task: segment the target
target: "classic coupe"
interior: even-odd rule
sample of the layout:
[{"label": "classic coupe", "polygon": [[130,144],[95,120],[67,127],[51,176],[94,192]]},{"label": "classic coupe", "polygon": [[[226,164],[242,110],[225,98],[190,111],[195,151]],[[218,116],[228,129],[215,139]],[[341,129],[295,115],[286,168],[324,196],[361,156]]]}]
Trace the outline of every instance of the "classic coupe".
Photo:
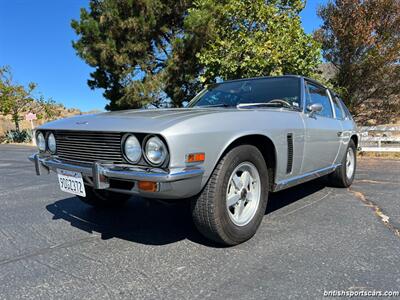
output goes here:
[{"label": "classic coupe", "polygon": [[52,171],[56,172],[61,190],[77,195],[83,202],[96,207],[119,205],[126,201],[133,195],[156,199],[189,199],[194,222],[199,231],[208,238],[223,245],[234,245],[246,241],[254,235],[265,214],[269,193],[279,191],[325,175],[331,185],[346,187],[351,185],[355,175],[358,138],[355,124],[348,110],[338,95],[314,80],[300,76],[288,75],[276,77],[265,77],[235,80],[209,85],[188,103],[185,108],[128,110],[78,116],[46,123],[35,130],[35,137],[39,152],[29,157],[34,163],[38,175]]}]

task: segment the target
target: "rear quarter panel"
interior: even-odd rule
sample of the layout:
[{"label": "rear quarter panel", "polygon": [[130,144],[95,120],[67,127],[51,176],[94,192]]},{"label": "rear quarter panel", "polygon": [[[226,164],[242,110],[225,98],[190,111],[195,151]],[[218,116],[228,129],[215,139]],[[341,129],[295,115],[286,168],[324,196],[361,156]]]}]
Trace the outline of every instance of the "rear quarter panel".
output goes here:
[{"label": "rear quarter panel", "polygon": [[347,147],[352,136],[357,135],[357,127],[355,123],[352,119],[345,119],[341,121],[342,127],[342,135],[340,148],[335,162],[336,164],[340,164],[346,152],[347,148]]}]

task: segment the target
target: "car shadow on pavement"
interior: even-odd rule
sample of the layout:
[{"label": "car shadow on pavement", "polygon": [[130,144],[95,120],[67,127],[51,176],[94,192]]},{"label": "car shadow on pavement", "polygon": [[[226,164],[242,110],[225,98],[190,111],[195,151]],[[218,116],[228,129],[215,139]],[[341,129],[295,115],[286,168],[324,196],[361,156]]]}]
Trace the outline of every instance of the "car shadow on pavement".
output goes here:
[{"label": "car shadow on pavement", "polygon": [[266,211],[266,215],[280,209],[315,193],[327,187],[327,182],[322,178],[316,179],[306,183],[278,192],[270,194],[268,203]]},{"label": "car shadow on pavement", "polygon": [[[133,197],[125,204],[121,207],[117,208],[100,209],[91,207],[81,201],[76,197],[70,197],[55,202],[45,207],[52,214],[54,220],[62,219],[68,222],[74,227],[89,233],[99,233],[102,239],[118,238],[129,241],[152,245],[163,245],[172,243],[187,239],[191,241],[211,247],[220,247],[220,246],[206,239],[198,233],[191,219],[190,209],[188,201],[184,201],[172,204],[163,204],[149,200],[145,200],[139,197]],[[289,205],[303,198],[324,188],[324,185],[319,182],[311,182],[306,184],[276,193],[270,195],[269,202],[266,211],[267,214]]]},{"label": "car shadow on pavement", "polygon": [[62,219],[69,222],[72,226],[90,233],[99,233],[102,239],[118,238],[129,241],[146,244],[155,245],[161,245],[173,243],[184,239],[188,239],[197,243],[204,244],[208,246],[216,247],[218,246],[209,242],[197,232],[191,219],[189,206],[188,202],[184,202],[171,204],[164,204],[153,201],[143,199],[139,197],[133,197],[126,203],[122,206],[117,208],[94,208],[82,202],[76,197],[72,197],[57,201],[51,204],[46,207],[49,212],[53,214],[53,220]]}]

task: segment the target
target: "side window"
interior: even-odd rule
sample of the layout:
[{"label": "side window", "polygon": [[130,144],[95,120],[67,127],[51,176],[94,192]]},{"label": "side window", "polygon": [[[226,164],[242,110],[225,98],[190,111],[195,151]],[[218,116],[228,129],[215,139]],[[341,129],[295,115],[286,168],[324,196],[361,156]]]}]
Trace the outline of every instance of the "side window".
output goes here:
[{"label": "side window", "polygon": [[315,103],[319,103],[323,106],[323,110],[316,114],[321,116],[333,118],[332,106],[331,105],[330,99],[327,94],[327,90],[325,88],[309,83],[306,84],[307,88],[306,90],[307,92],[306,102],[306,106],[311,105]]},{"label": "side window", "polygon": [[351,120],[352,120],[352,118],[351,114],[348,109],[344,103],[342,99],[338,98],[339,101],[343,110],[344,110],[345,116],[347,118]]},{"label": "side window", "polygon": [[334,108],[337,120],[338,119],[343,120],[345,118],[344,113],[341,106],[339,98],[337,96],[333,96],[332,101],[333,99]]}]

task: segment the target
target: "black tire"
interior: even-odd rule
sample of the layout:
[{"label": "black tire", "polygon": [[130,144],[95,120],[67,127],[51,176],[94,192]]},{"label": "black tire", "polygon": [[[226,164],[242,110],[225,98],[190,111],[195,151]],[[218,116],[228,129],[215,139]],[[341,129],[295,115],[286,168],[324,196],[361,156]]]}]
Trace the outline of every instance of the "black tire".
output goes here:
[{"label": "black tire", "polygon": [[[356,148],[355,144],[353,140],[350,140],[350,141],[347,148],[343,158],[342,159],[341,166],[336,169],[333,173],[328,176],[328,180],[330,185],[337,187],[347,188],[348,187],[352,184],[355,176],[357,164],[357,155]],[[349,179],[346,174],[347,168],[346,160],[347,158],[347,154],[348,150],[353,151],[354,157],[354,170],[352,175]]]},{"label": "black tire", "polygon": [[[208,182],[200,194],[192,199],[191,204],[191,208],[193,220],[198,230],[207,238],[220,244],[229,246],[241,243],[251,238],[256,232],[263,218],[267,206],[269,185],[268,172],[267,166],[261,153],[255,146],[249,145],[241,145],[232,149],[221,159],[211,175]],[[255,166],[259,174],[261,187],[261,194],[257,209],[254,215],[249,223],[243,226],[239,226],[232,222],[226,207],[226,193],[230,176],[238,165],[243,162],[250,162]]]},{"label": "black tire", "polygon": [[111,191],[103,190],[96,190],[89,186],[85,185],[86,197],[78,196],[81,201],[91,206],[96,207],[102,208],[107,207],[118,207],[123,205],[131,196],[127,194],[117,193]]}]

